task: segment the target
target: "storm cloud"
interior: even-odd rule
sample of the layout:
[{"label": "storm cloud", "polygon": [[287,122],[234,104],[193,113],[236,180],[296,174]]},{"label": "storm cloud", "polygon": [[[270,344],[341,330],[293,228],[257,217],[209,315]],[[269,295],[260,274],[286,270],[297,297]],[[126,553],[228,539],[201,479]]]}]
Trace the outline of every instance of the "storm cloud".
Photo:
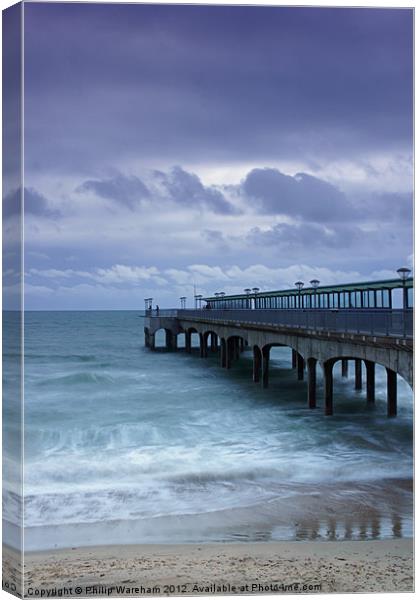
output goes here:
[{"label": "storm cloud", "polygon": [[242,186],[243,191],[250,201],[254,201],[258,210],[270,214],[283,214],[302,217],[315,221],[327,221],[337,219],[348,219],[353,213],[352,208],[344,193],[329,183],[305,173],[299,173],[294,176],[285,175],[276,169],[267,168],[263,169],[253,169],[247,176]]},{"label": "storm cloud", "polygon": [[126,176],[119,174],[111,178],[102,180],[87,180],[82,185],[77,188],[77,192],[92,191],[101,197],[115,202],[133,210],[141,203],[142,199],[149,198],[150,193],[146,185],[136,176]]},{"label": "storm cloud", "polygon": [[204,186],[197,175],[188,172],[176,165],[168,175],[162,172],[156,172],[155,175],[166,189],[171,199],[182,205],[194,207],[200,206],[204,206],[217,213],[226,214],[235,214],[237,211],[231,203],[227,201],[223,194],[219,190],[214,187]]},{"label": "storm cloud", "polygon": [[338,156],[359,157],[385,148],[400,151],[410,150],[412,130],[412,11],[405,9],[260,7],[256,6],[196,6],[29,3],[25,6],[25,20],[27,169],[82,170],[131,158],[180,164],[202,161],[268,161],[281,158],[320,161]]},{"label": "storm cloud", "polygon": [[[47,198],[41,193],[35,189],[25,187],[23,196],[24,202],[24,207],[25,215],[32,215],[44,217],[58,217],[60,212],[51,207]],[[22,201],[21,190],[18,188],[8,192],[3,198],[3,214],[4,218],[8,218],[19,215],[21,212]]]}]

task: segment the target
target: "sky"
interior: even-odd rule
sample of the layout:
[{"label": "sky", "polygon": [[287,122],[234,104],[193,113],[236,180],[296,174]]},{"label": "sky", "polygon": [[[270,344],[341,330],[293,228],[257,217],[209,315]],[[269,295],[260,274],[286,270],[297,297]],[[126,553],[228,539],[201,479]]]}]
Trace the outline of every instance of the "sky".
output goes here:
[{"label": "sky", "polygon": [[[397,268],[412,265],[413,140],[412,135],[412,11],[408,9],[76,4],[25,3],[25,102],[25,309],[142,309],[147,296],[161,307],[177,307],[182,295],[192,307],[194,289],[205,296],[221,291],[240,294],[244,288],[281,289],[316,278],[324,284],[395,277]],[[5,240],[12,241],[16,212],[16,188],[5,189]],[[15,273],[9,272],[6,283],[13,288]]]}]

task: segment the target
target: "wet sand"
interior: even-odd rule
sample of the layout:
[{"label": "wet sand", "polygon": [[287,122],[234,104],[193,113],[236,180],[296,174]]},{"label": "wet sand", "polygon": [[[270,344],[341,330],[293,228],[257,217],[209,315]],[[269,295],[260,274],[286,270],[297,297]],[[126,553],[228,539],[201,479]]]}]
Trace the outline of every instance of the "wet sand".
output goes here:
[{"label": "wet sand", "polygon": [[[278,542],[209,544],[106,546],[26,553],[25,558],[25,594],[40,590],[52,590],[63,595],[84,597],[93,595],[134,596],[194,595],[235,594],[334,592],[400,592],[413,590],[413,539],[395,539],[391,540],[357,541]],[[14,552],[6,548],[4,554],[5,580],[13,576],[10,570]]]}]

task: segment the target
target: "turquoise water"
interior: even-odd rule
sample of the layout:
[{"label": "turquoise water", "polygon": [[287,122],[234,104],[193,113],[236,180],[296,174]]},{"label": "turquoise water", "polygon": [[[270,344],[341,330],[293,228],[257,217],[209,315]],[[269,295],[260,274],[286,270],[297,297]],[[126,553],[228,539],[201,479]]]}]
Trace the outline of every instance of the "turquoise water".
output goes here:
[{"label": "turquoise water", "polygon": [[[267,391],[252,382],[252,354],[246,351],[230,371],[220,369],[216,355],[202,360],[197,355],[144,349],[143,320],[136,311],[107,312],[28,312],[25,316],[25,541],[28,549],[76,545],[110,543],[218,541],[279,539],[357,539],[411,535],[412,417],[412,391],[399,379],[399,415],[395,420],[386,418],[384,369],[377,367],[377,401],[374,407],[366,405],[364,392],[355,392],[351,370],[349,380],[342,379],[338,365],[335,374],[335,415],[325,419],[322,408],[322,379],[319,375],[319,409],[306,409],[306,383],[296,381],[296,372],[292,370],[289,348],[272,349],[270,387]],[[6,524],[17,521],[13,502],[6,504]]]}]

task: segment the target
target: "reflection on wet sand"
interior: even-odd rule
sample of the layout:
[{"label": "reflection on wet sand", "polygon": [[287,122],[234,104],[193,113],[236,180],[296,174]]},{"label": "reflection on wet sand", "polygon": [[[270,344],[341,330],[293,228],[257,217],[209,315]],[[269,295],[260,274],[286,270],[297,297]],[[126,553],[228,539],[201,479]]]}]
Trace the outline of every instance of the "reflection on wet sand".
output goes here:
[{"label": "reflection on wet sand", "polygon": [[295,539],[298,541],[321,540],[335,541],[348,540],[374,540],[391,537],[396,538],[400,538],[404,537],[404,526],[403,521],[400,515],[393,513],[391,516],[389,526],[385,521],[380,513],[375,511],[369,516],[364,515],[353,519],[348,517],[343,521],[332,516],[324,520],[318,520],[312,519],[295,524]]}]

